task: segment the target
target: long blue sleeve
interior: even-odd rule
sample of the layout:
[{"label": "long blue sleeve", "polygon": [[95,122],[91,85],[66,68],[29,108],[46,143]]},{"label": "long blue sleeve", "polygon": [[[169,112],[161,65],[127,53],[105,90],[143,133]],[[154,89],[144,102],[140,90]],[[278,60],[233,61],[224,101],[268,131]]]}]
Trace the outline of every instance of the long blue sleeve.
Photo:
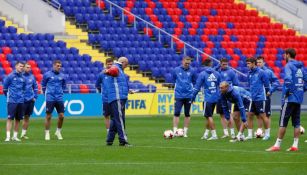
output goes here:
[{"label": "long blue sleeve", "polygon": [[45,73],[42,80],[41,84],[42,86],[42,90],[45,95],[45,93],[48,80],[48,78],[49,78],[47,73]]},{"label": "long blue sleeve", "polygon": [[236,75],[235,71],[233,71],[233,75],[232,82],[233,84],[231,85],[235,86],[239,86],[239,82],[237,74]]},{"label": "long blue sleeve", "polygon": [[270,84],[269,79],[267,75],[266,76],[263,70],[259,76],[261,76],[261,79],[264,85],[264,86],[266,93],[270,91]]},{"label": "long blue sleeve", "polygon": [[4,95],[7,96],[8,88],[11,82],[11,78],[8,76],[4,78],[3,89]]},{"label": "long blue sleeve", "polygon": [[287,65],[286,64],[284,71],[285,69],[285,73],[284,84],[286,94],[289,93],[290,93],[290,89],[292,82],[293,84],[292,77],[292,72],[289,66]]},{"label": "long blue sleeve", "polygon": [[193,101],[195,99],[203,84],[203,83],[205,76],[202,74],[200,74],[197,79],[196,83],[193,90]]},{"label": "long blue sleeve", "polygon": [[277,77],[276,76],[272,71],[271,74],[270,81],[271,85],[270,94],[274,93],[278,88],[280,85],[280,83]]},{"label": "long blue sleeve", "polygon": [[226,97],[223,95],[221,95],[221,101],[222,109],[224,113],[226,119],[229,120],[230,118],[230,114],[227,101]]},{"label": "long blue sleeve", "polygon": [[305,70],[303,75],[305,76],[303,76],[304,82],[304,92],[306,92],[307,90],[307,73]]},{"label": "long blue sleeve", "polygon": [[95,86],[99,93],[101,93],[102,89],[101,85],[102,81],[102,77],[101,74],[100,74],[97,79],[95,85]]},{"label": "long blue sleeve", "polygon": [[239,107],[242,122],[246,122],[246,116],[245,109],[242,99],[239,95],[236,95],[235,98],[236,98],[238,109]]},{"label": "long blue sleeve", "polygon": [[38,86],[36,81],[35,80],[34,78],[33,84],[34,98],[37,99],[38,95]]}]

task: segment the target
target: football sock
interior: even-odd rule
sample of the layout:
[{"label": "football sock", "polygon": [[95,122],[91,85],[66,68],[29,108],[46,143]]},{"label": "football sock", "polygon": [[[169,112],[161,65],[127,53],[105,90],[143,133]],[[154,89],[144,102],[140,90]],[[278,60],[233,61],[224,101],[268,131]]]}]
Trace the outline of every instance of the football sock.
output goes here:
[{"label": "football sock", "polygon": [[211,130],[212,137],[217,137],[216,132],[216,130]]},{"label": "football sock", "polygon": [[109,129],[107,129],[107,133],[109,133]]},{"label": "football sock", "polygon": [[9,138],[10,138],[10,131],[7,131],[6,133],[6,137]]},{"label": "football sock", "polygon": [[209,130],[207,128],[204,133],[204,136],[208,136],[209,134]]},{"label": "football sock", "polygon": [[49,135],[49,130],[45,130],[45,134],[47,134],[48,133]]},{"label": "football sock", "polygon": [[188,130],[188,128],[186,127],[184,127],[184,134],[187,134]]},{"label": "football sock", "polygon": [[18,132],[14,131],[13,136],[15,138],[17,138]]},{"label": "football sock", "polygon": [[235,135],[235,131],[234,128],[230,128],[230,131],[231,135]]},{"label": "football sock", "polygon": [[248,137],[252,137],[253,135],[253,129],[248,129]]},{"label": "football sock", "polygon": [[238,132],[237,137],[239,137],[243,134],[241,132]]},{"label": "football sock", "polygon": [[22,130],[22,135],[21,133],[22,136],[26,135],[27,130],[23,129]]},{"label": "football sock", "polygon": [[56,132],[61,132],[61,128],[57,128]]},{"label": "football sock", "polygon": [[276,147],[280,147],[282,140],[282,139],[277,138],[277,139],[274,146]]},{"label": "football sock", "polygon": [[223,129],[224,133],[224,135],[229,135],[228,130],[229,129]]},{"label": "football sock", "polygon": [[265,136],[270,136],[270,128],[266,129],[265,130]]},{"label": "football sock", "polygon": [[294,141],[292,146],[298,148],[298,146],[299,138],[294,138]]},{"label": "football sock", "polygon": [[176,133],[177,129],[177,127],[173,127],[173,132]]}]

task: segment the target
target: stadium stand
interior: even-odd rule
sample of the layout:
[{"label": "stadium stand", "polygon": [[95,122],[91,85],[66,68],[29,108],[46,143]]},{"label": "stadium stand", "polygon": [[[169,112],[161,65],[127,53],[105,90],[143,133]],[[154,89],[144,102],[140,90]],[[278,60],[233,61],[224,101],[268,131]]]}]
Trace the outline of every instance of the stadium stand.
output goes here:
[{"label": "stadium stand", "polygon": [[[208,0],[199,2],[194,0],[178,1],[154,0],[134,1],[135,0],[120,1],[116,0],[111,2],[129,11],[124,13],[118,8],[107,1],[75,0],[59,0],[64,12],[67,16],[75,19],[77,25],[86,26],[88,33],[89,43],[96,46],[100,46],[103,51],[112,54],[117,57],[124,56],[128,57],[132,64],[138,65],[140,71],[145,72],[150,72],[153,78],[163,78],[167,82],[171,82],[170,73],[173,67],[178,66],[183,55],[188,55],[194,58],[200,57],[206,59],[208,54],[215,58],[220,59],[224,57],[229,59],[231,66],[246,75],[248,70],[245,63],[246,57],[262,55],[266,58],[266,63],[280,79],[284,76],[283,67],[286,63],[283,60],[283,49],[290,47],[295,48],[298,53],[297,57],[307,65],[307,61],[303,59],[307,56],[307,37],[297,35],[295,30],[287,29],[280,23],[274,22],[267,16],[260,15],[257,10],[248,8],[245,3],[239,3],[233,0],[224,0],[218,3]],[[160,32],[155,28],[135,18],[133,14],[153,24],[185,42],[206,53],[206,54],[198,53],[194,48],[186,47],[184,43]],[[201,59],[194,61],[192,65],[201,71]],[[240,81],[245,85],[246,77],[239,76]]]}]

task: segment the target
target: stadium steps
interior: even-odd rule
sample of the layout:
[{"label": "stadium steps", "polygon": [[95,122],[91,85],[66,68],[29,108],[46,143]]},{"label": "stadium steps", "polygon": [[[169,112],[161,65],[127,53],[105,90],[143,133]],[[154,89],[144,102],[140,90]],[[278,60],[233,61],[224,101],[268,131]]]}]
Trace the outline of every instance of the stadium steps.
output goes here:
[{"label": "stadium steps", "polygon": [[26,32],[24,28],[17,26],[19,25],[10,20],[6,17],[5,16],[1,16],[0,19],[4,20],[5,21],[5,25],[6,27],[11,26],[15,27],[17,29],[17,33],[19,34],[22,33],[26,33],[27,34],[31,32]]},{"label": "stadium steps", "polygon": [[[77,26],[70,23],[72,22],[66,21],[66,25],[65,29],[67,34],[72,36],[76,36],[77,39],[62,39],[67,43],[67,47],[75,47],[79,50],[80,54],[87,54],[91,56],[92,57],[92,61],[99,61],[104,63],[107,58],[107,57],[104,53],[100,53],[98,50],[94,49],[86,43],[88,39],[88,34],[87,32],[83,32],[82,29],[75,27]],[[157,83],[153,80],[151,80],[147,77],[143,77],[143,75],[138,73],[137,72],[136,70],[132,70],[128,68],[124,72],[130,77],[130,81],[138,81],[142,82],[142,84],[146,85],[151,84],[155,85],[157,87],[157,91],[167,91],[168,89],[167,87],[161,86],[163,85]]]}]

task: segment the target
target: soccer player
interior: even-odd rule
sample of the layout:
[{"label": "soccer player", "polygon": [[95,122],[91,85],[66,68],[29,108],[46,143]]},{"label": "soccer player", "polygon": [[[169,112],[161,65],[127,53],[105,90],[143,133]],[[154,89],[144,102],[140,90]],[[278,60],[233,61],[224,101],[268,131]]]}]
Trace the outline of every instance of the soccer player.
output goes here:
[{"label": "soccer player", "polygon": [[287,63],[285,67],[285,72],[284,83],[282,91],[282,107],[280,116],[279,125],[278,137],[274,145],[265,151],[279,151],[281,144],[283,138],[286,132],[286,129],[290,116],[292,120],[292,124],[294,128],[294,140],[293,145],[286,151],[298,151],[298,146],[300,131],[300,119],[301,105],[303,101],[304,93],[306,90],[307,79],[307,75],[304,71],[303,63],[295,60],[296,53],[294,49],[290,48],[285,50],[284,57]]},{"label": "soccer player", "polygon": [[62,127],[64,118],[64,100],[63,102],[64,91],[66,88],[66,79],[64,74],[60,72],[61,70],[62,64],[60,60],[55,60],[53,63],[53,70],[46,72],[43,77],[42,84],[42,88],[44,95],[45,93],[46,101],[46,108],[45,129],[45,140],[50,140],[50,133],[49,131],[50,129],[52,113],[55,107],[58,114],[57,131],[56,129],[55,135],[57,136],[58,140],[62,140],[63,138],[61,132]]},{"label": "soccer player", "polygon": [[[102,93],[103,110],[103,114],[105,119],[105,126],[107,130],[107,134],[109,132],[110,124],[110,108],[108,104],[108,99],[107,94],[108,94],[106,86],[106,82],[109,77],[110,79],[110,76],[109,76],[104,73],[103,74],[104,70],[102,73],[100,73],[96,82],[96,87],[99,92]],[[112,58],[108,58],[107,60],[106,58],[106,69],[110,69],[113,64],[113,60]]]},{"label": "soccer player", "polygon": [[[24,115],[23,102],[24,104],[24,92],[26,87],[25,80],[24,76],[22,74],[24,66],[24,63],[20,62],[17,62],[15,66],[15,70],[6,77],[3,84],[4,86],[4,93],[7,98],[7,110],[8,116],[6,126],[6,137],[5,141],[7,142],[11,140],[14,141],[20,141],[20,139],[18,139],[18,133],[20,120],[22,120]],[[10,134],[12,126],[12,120],[14,120],[15,118],[14,127],[14,131],[13,136],[14,137],[10,138]]]},{"label": "soccer player", "polygon": [[228,121],[230,118],[230,113],[229,102],[235,104],[234,107],[234,111],[239,111],[240,113],[241,118],[242,122],[238,128],[239,131],[237,136],[236,137],[237,141],[238,140],[244,141],[244,136],[243,132],[244,130],[248,125],[247,126],[246,111],[249,116],[251,114],[249,113],[252,101],[250,92],[241,87],[235,86],[230,86],[228,82],[224,81],[220,84],[221,99],[221,103],[223,111],[224,111],[225,117]]},{"label": "soccer player", "polygon": [[[204,60],[203,64],[205,65],[204,69],[200,74],[197,79],[193,94],[193,102],[196,97],[202,86],[204,89],[204,117],[206,118],[205,127],[206,128],[204,133],[201,139],[210,140],[214,140],[218,139],[218,137],[216,133],[214,122],[212,117],[216,105],[219,99],[220,95],[219,89],[220,79],[220,74],[212,68],[212,60],[208,58],[208,59]],[[209,133],[209,129],[211,130],[211,135],[212,135],[209,139],[208,137]]]},{"label": "soccer player", "polygon": [[38,86],[35,78],[31,72],[31,65],[27,63],[26,63],[24,68],[24,72],[23,75],[25,78],[26,86],[24,96],[25,103],[24,101],[24,118],[21,136],[22,139],[28,139],[28,137],[26,134],[29,124],[29,120],[31,115],[32,115],[35,102],[38,96]]},{"label": "soccer player", "polygon": [[270,134],[269,121],[265,114],[265,105],[266,97],[270,95],[269,88],[269,81],[263,70],[258,67],[257,67],[255,58],[251,57],[246,60],[248,68],[250,69],[248,76],[248,81],[251,94],[252,98],[252,103],[251,110],[252,114],[248,118],[248,135],[245,139],[252,139],[253,137],[253,116],[255,115],[263,120],[265,129],[265,134],[263,138],[263,140],[267,140],[270,138]]},{"label": "soccer player", "polygon": [[[222,58],[220,61],[220,65],[214,69],[220,73],[221,77],[221,81],[225,81],[229,83],[230,86],[238,86],[239,84],[238,78],[234,70],[228,67],[228,59],[226,58]],[[227,121],[225,118],[223,110],[221,106],[221,102],[219,99],[219,102],[217,104],[217,113],[220,114],[221,119],[221,123],[223,127],[224,136],[223,134],[222,138],[224,138],[229,137],[229,133],[227,128],[227,124],[230,129],[231,137],[234,138],[235,138],[235,134],[233,126],[233,119],[231,115],[230,118],[227,123]],[[231,104],[229,104],[229,107],[231,111]]]},{"label": "soccer player", "polygon": [[[128,89],[128,84],[124,70],[128,65],[128,59],[125,57],[120,57],[113,65],[110,69],[104,69],[104,73],[110,76],[105,83],[107,91],[108,105],[110,106],[111,116],[110,128],[108,134],[106,142],[108,146],[112,146],[116,133],[118,133],[119,139],[119,146],[132,146],[128,142],[128,140],[125,129],[125,106],[127,99],[129,90]],[[117,75],[112,71],[118,72]]]},{"label": "soccer player", "polygon": [[175,83],[175,99],[174,108],[175,106],[173,121],[173,130],[176,137],[176,132],[178,127],[180,114],[182,108],[184,105],[184,112],[185,116],[184,123],[184,137],[188,137],[187,134],[190,121],[190,115],[191,101],[193,93],[193,85],[195,84],[196,80],[196,74],[194,69],[190,67],[191,62],[191,58],[187,56],[182,59],[182,65],[175,68],[172,73],[173,80]]},{"label": "soccer player", "polygon": [[[280,83],[278,79],[275,75],[272,70],[265,66],[264,59],[264,57],[260,56],[258,57],[257,58],[257,66],[263,70],[265,71],[265,73],[269,80],[270,84],[270,89],[269,94],[267,97],[265,108],[265,111],[264,109],[267,118],[269,119],[269,126],[271,126],[271,117],[270,119],[271,113],[271,96],[277,89],[280,85]],[[258,119],[258,129],[262,129],[263,122],[262,121],[259,117]]]}]

